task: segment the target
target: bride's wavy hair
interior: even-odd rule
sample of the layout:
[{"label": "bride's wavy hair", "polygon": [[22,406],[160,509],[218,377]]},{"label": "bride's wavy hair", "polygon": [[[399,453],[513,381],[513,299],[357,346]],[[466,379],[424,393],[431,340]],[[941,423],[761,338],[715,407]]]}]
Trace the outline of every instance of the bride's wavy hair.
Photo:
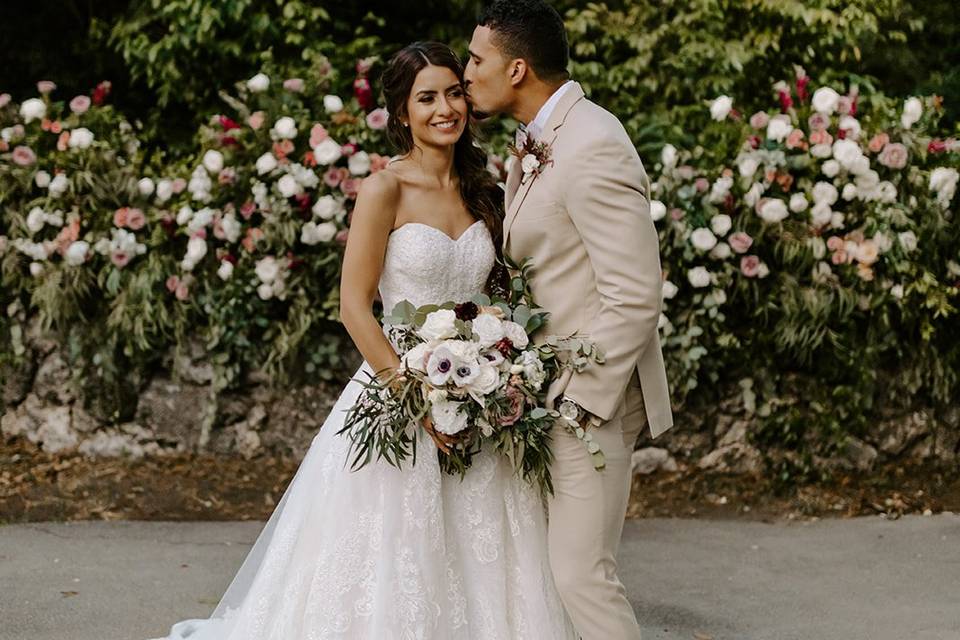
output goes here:
[{"label": "bride's wavy hair", "polygon": [[[448,68],[463,82],[463,65],[454,51],[445,44],[434,42],[414,42],[397,52],[386,65],[382,75],[383,92],[389,116],[387,127],[388,138],[400,154],[409,153],[415,146],[412,132],[402,124],[402,119],[406,114],[406,107],[416,76],[421,70],[430,65]],[[485,153],[475,142],[475,137],[469,117],[471,109],[468,102],[467,124],[454,149],[454,166],[460,181],[460,193],[469,212],[488,227],[499,255],[501,247],[503,218],[503,194],[492,175],[487,169],[487,158]]]}]

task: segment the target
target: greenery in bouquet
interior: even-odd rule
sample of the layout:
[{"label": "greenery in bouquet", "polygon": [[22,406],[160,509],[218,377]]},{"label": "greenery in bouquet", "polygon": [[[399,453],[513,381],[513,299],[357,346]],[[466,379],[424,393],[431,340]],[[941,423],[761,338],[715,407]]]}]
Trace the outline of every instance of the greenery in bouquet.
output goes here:
[{"label": "greenery in bouquet", "polygon": [[522,478],[547,493],[552,493],[550,437],[551,428],[559,421],[577,435],[588,449],[598,470],[604,468],[603,453],[589,432],[547,405],[548,388],[567,369],[578,371],[604,360],[594,344],[574,336],[549,336],[536,345],[530,337],[545,326],[548,314],[531,303],[526,283],[529,261],[515,267],[509,299],[480,295],[467,302],[416,307],[403,300],[384,319],[384,329],[402,361],[399,370],[381,378],[371,374],[357,403],[348,411],[344,426],[338,433],[351,439],[351,468],[358,469],[374,460],[383,460],[398,467],[409,457],[416,464],[416,446],[424,419],[429,417],[435,430],[458,440],[449,453],[438,451],[440,466],[448,473],[466,474],[473,457],[486,446],[507,457]]},{"label": "greenery in bouquet", "polygon": [[[942,105],[938,97],[911,98],[899,104],[852,84],[841,89],[814,85],[803,69],[797,68],[790,83],[780,82],[772,88],[778,109],[739,114],[732,98],[723,95],[709,103],[712,123],[701,135],[704,146],[682,152],[669,145],[662,152],[652,211],[659,229],[665,274],[664,313],[660,322],[673,388],[680,400],[699,387],[740,379],[747,407],[770,419],[771,437],[785,442],[821,428],[839,437],[863,427],[874,397],[923,392],[928,400],[943,403],[956,396],[958,351],[947,333],[955,318],[960,282],[960,238],[953,208],[958,180],[958,142],[931,135]],[[788,383],[804,371],[816,382],[802,390],[802,400],[789,401],[773,381]],[[883,369],[899,370],[899,379],[883,382]],[[767,376],[764,371],[782,371],[783,376]],[[715,150],[730,150],[717,158]]]}]

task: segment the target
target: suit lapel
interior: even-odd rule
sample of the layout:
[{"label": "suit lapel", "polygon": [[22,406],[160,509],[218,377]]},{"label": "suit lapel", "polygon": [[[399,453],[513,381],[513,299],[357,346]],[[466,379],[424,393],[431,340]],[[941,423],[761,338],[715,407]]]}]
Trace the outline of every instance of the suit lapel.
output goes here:
[{"label": "suit lapel", "polygon": [[[506,204],[507,208],[504,221],[503,242],[503,247],[506,248],[510,231],[524,201],[537,177],[532,174],[526,181],[521,184],[522,176],[522,170],[519,162],[515,160],[508,175]],[[552,112],[541,134],[543,140],[549,147],[553,144],[558,135],[559,130],[573,106],[584,97],[584,93],[579,83],[575,83],[564,94]],[[511,189],[512,183],[518,186]],[[551,170],[548,166],[546,171]]]}]

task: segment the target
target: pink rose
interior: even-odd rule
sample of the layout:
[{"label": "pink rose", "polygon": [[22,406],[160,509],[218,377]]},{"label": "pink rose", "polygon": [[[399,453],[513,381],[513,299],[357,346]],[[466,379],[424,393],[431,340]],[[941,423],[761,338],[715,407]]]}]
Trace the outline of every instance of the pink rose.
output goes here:
[{"label": "pink rose", "polygon": [[128,207],[123,207],[116,210],[113,218],[113,222],[116,227],[123,227],[127,224],[127,219]]},{"label": "pink rose", "polygon": [[187,300],[189,296],[189,287],[186,282],[180,281],[175,290],[175,296],[177,300],[183,301]]},{"label": "pink rose", "polygon": [[908,155],[908,150],[902,143],[889,143],[884,146],[882,151],[878,158],[879,163],[891,169],[902,169],[906,166]]},{"label": "pink rose", "polygon": [[888,135],[885,133],[880,133],[871,138],[868,144],[868,147],[871,152],[876,153],[880,152],[890,140]]},{"label": "pink rose", "polygon": [[283,81],[283,89],[293,92],[300,93],[304,90],[304,83],[303,79],[299,78],[291,78]]},{"label": "pink rose", "polygon": [[0,108],[6,107],[12,100],[12,96],[8,93],[0,94]]},{"label": "pink rose", "polygon": [[523,393],[512,386],[507,386],[505,394],[509,402],[509,406],[508,413],[501,415],[498,421],[501,426],[509,426],[514,424],[523,416],[524,400]]},{"label": "pink rose", "polygon": [[5,152],[9,150],[9,146],[7,142],[4,140],[0,139],[0,152]]},{"label": "pink rose", "polygon": [[847,260],[847,255],[845,251],[841,249],[834,252],[831,257],[831,262],[835,265],[839,265],[845,263]]},{"label": "pink rose", "polygon": [[745,253],[749,250],[753,243],[753,238],[744,232],[739,231],[729,235],[728,242],[731,248],[737,253]]},{"label": "pink rose", "polygon": [[67,150],[70,138],[70,131],[63,131],[60,135],[57,142],[57,148],[59,151],[63,151]]},{"label": "pink rose", "polygon": [[672,220],[677,221],[681,220],[685,216],[685,212],[679,208],[672,208],[669,213]]},{"label": "pink rose", "polygon": [[35,153],[27,146],[20,145],[15,147],[13,151],[12,158],[14,163],[20,166],[28,166],[34,164],[36,157]]},{"label": "pink rose", "polygon": [[346,245],[349,233],[349,229],[343,229],[336,234],[335,239],[336,242],[342,245]]},{"label": "pink rose", "polygon": [[221,185],[228,185],[232,184],[235,180],[236,172],[233,167],[225,167],[218,175],[218,183]]},{"label": "pink rose", "polygon": [[838,101],[837,106],[837,111],[842,115],[852,115],[854,102],[852,98],[848,96],[841,96]]},{"label": "pink rose", "polygon": [[114,265],[119,268],[125,267],[130,261],[131,257],[127,252],[117,251],[111,254],[111,260]]},{"label": "pink rose", "polygon": [[340,184],[342,177],[340,171],[336,168],[331,168],[325,172],[323,177],[325,184],[331,188],[336,188]]},{"label": "pink rose", "polygon": [[138,208],[132,208],[127,211],[126,225],[130,229],[136,231],[142,229],[146,223],[146,218],[144,212]]},{"label": "pink rose", "polygon": [[700,177],[695,182],[695,187],[698,192],[705,192],[709,188],[710,184],[706,178]]},{"label": "pink rose", "polygon": [[832,236],[827,240],[826,245],[831,251],[835,251],[842,248],[844,245],[844,240],[838,236]]},{"label": "pink rose", "polygon": [[54,82],[47,80],[42,80],[37,82],[37,86],[38,92],[42,94],[46,94],[50,93],[55,90],[57,86]]},{"label": "pink rose", "polygon": [[[808,124],[811,131],[822,131],[828,129],[830,122],[830,118],[826,115],[815,111],[808,119]],[[812,135],[811,140],[812,142]]]},{"label": "pink rose", "polygon": [[372,111],[367,115],[366,120],[367,125],[372,129],[379,130],[386,128],[389,117],[387,110],[383,108],[379,108]]},{"label": "pink rose", "polygon": [[315,124],[311,129],[309,142],[309,146],[312,148],[317,146],[329,137],[328,133],[324,127],[319,124]]},{"label": "pink rose", "polygon": [[752,115],[749,122],[751,127],[758,130],[765,129],[769,122],[769,118],[768,114],[762,111],[758,111]]},{"label": "pink rose", "polygon": [[371,153],[370,156],[371,170],[370,168],[371,174],[385,169],[389,165],[390,159],[388,156],[382,156],[376,153]]},{"label": "pink rose", "polygon": [[265,114],[261,111],[257,111],[250,115],[247,122],[251,129],[258,130],[263,124],[265,120]]},{"label": "pink rose", "polygon": [[167,279],[165,284],[167,289],[172,293],[176,290],[180,283],[178,276],[174,275],[170,275]]},{"label": "pink rose", "polygon": [[811,131],[810,138],[810,143],[814,145],[824,144],[827,145],[832,144],[834,138],[824,129]]},{"label": "pink rose", "polygon": [[805,148],[806,144],[804,141],[804,135],[802,130],[798,129],[793,129],[787,138],[786,143],[787,148],[793,149],[794,148]]},{"label": "pink rose", "polygon": [[91,99],[87,96],[83,95],[79,95],[70,100],[69,106],[72,112],[78,115],[84,114],[89,108],[91,104]]},{"label": "pink rose", "polygon": [[253,201],[248,201],[241,205],[240,212],[241,216],[246,220],[249,220],[252,215],[256,210],[256,205]]},{"label": "pink rose", "polygon": [[346,143],[342,145],[341,150],[342,155],[348,157],[352,155],[357,152],[358,146],[354,143]]},{"label": "pink rose", "polygon": [[740,264],[740,269],[744,276],[749,277],[755,277],[759,274],[760,260],[756,255],[751,255],[742,256]]},{"label": "pink rose", "polygon": [[187,185],[187,181],[183,178],[177,178],[172,181],[171,187],[174,194],[179,194],[185,189]]}]

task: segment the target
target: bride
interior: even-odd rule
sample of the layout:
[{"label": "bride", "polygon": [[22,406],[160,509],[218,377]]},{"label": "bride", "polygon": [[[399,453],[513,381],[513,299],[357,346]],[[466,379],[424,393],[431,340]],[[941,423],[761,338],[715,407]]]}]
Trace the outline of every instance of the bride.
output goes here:
[{"label": "bride", "polygon": [[[210,619],[183,621],[173,626],[167,640],[325,640],[329,639],[380,640],[571,640],[577,637],[563,609],[547,561],[545,513],[537,491],[517,478],[507,460],[490,452],[480,453],[464,479],[440,473],[436,455],[418,455],[416,465],[405,464],[402,471],[379,461],[352,473],[347,466],[348,440],[335,434],[363,387],[355,380],[348,383],[261,534]],[[459,59],[446,45],[415,42],[394,55],[382,76],[390,120],[387,132],[402,154],[388,168],[366,179],[358,195],[344,260],[341,287],[341,316],[365,362],[354,378],[395,370],[401,362],[371,310],[377,289],[387,310],[405,298],[416,306],[448,300],[463,301],[482,291],[493,267],[501,235],[502,195],[485,169],[485,157],[472,139]],[[442,451],[453,444],[425,421],[424,431]]]}]

